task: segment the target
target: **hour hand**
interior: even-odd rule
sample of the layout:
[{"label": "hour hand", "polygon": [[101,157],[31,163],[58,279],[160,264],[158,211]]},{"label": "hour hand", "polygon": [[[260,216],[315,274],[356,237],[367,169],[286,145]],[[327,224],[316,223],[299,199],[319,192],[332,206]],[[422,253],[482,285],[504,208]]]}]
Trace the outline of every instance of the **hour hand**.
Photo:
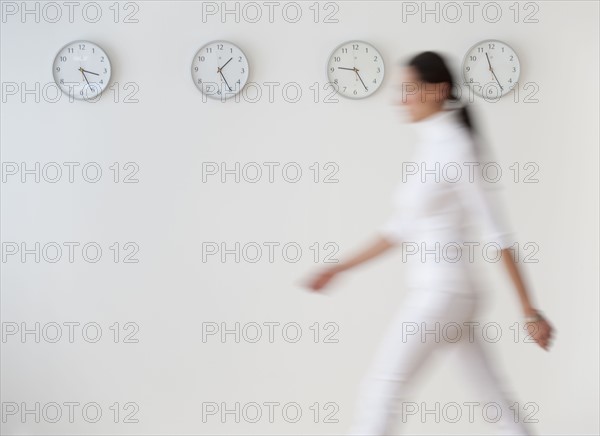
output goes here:
[{"label": "hour hand", "polygon": [[95,72],[88,71],[82,68],[79,69],[82,71],[88,73],[93,74],[98,76],[99,74],[97,73],[93,73]]}]

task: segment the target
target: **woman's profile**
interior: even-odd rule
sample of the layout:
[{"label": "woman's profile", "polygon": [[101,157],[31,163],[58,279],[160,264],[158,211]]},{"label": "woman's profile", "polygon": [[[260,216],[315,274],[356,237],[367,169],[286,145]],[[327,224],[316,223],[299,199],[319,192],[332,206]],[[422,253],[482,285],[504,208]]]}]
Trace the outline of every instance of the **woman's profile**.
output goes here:
[{"label": "woman's profile", "polygon": [[462,171],[462,176],[451,178],[435,173],[465,162],[478,162],[481,158],[473,124],[466,105],[458,109],[446,109],[445,104],[460,101],[453,89],[453,77],[442,55],[428,50],[412,57],[403,67],[402,88],[411,92],[402,95],[402,103],[418,136],[412,176],[404,175],[394,196],[395,213],[379,229],[378,236],[370,245],[346,260],[318,272],[306,285],[313,291],[321,291],[335,276],[400,245],[417,255],[409,256],[407,297],[381,342],[369,372],[362,382],[356,414],[350,433],[354,435],[390,435],[397,424],[399,404],[406,399],[410,382],[433,352],[441,348],[455,348],[462,368],[478,389],[482,401],[493,401],[501,406],[502,416],[498,422],[506,434],[530,434],[526,427],[509,412],[511,401],[478,335],[464,335],[460,341],[446,341],[433,335],[407,334],[407,326],[415,327],[420,331],[432,331],[450,323],[463,326],[474,320],[482,300],[482,290],[471,258],[459,252],[472,240],[471,223],[480,222],[483,241],[495,243],[501,250],[501,263],[505,267],[517,292],[523,315],[524,326],[538,345],[548,351],[554,329],[532,302],[518,268],[511,248],[515,241],[491,201],[478,177],[471,178],[468,171]]}]

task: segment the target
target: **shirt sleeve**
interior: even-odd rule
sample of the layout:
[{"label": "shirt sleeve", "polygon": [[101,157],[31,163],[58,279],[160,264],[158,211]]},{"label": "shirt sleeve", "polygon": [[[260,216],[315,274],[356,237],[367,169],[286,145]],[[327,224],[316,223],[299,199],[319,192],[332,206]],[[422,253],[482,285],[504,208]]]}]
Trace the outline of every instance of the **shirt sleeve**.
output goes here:
[{"label": "shirt sleeve", "polygon": [[481,230],[484,243],[497,243],[501,249],[510,248],[516,241],[514,232],[513,232],[505,214],[501,196],[501,186],[492,182],[486,182],[481,175],[482,164],[475,167],[474,176],[470,178],[464,174],[461,178],[456,187],[459,199],[465,208],[467,212],[479,226]]},{"label": "shirt sleeve", "polygon": [[406,218],[401,210],[396,210],[379,228],[379,234],[389,241],[394,244],[398,244],[406,240],[405,239],[407,224]]},{"label": "shirt sleeve", "polygon": [[396,186],[395,190],[392,196],[392,203],[394,207],[392,214],[387,219],[379,228],[379,234],[389,241],[393,244],[399,244],[406,241],[410,232],[409,229],[413,218],[409,215],[412,208],[411,203],[411,199],[416,195],[414,191],[417,187],[409,186],[405,183],[399,182]]}]

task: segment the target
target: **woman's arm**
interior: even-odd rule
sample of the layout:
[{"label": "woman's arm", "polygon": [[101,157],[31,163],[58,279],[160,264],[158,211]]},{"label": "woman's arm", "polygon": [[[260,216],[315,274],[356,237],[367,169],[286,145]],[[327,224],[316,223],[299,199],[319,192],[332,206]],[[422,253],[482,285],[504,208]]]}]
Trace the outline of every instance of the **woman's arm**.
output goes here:
[{"label": "woman's arm", "polygon": [[538,344],[547,351],[553,334],[553,328],[549,323],[533,306],[518,268],[513,256],[513,252],[510,249],[506,248],[502,250],[502,256],[504,260],[504,264],[509,273],[511,280],[517,291],[523,312],[525,317],[537,317],[537,321],[526,322],[524,327]]},{"label": "woman's arm", "polygon": [[383,253],[392,247],[394,244],[387,239],[381,236],[379,236],[370,244],[353,256],[344,261],[339,263],[333,267],[337,272],[341,272],[359,265]]},{"label": "woman's arm", "polygon": [[517,291],[523,312],[525,317],[533,316],[537,313],[532,304],[524,283],[513,256],[513,253],[511,249],[506,248],[502,250],[502,257],[506,268],[510,276],[511,280]]},{"label": "woman's arm", "polygon": [[344,261],[329,267],[312,278],[307,285],[311,290],[319,290],[325,286],[335,275],[341,272],[357,266],[383,253],[392,247],[394,243],[382,236],[379,236],[370,244],[353,256]]}]

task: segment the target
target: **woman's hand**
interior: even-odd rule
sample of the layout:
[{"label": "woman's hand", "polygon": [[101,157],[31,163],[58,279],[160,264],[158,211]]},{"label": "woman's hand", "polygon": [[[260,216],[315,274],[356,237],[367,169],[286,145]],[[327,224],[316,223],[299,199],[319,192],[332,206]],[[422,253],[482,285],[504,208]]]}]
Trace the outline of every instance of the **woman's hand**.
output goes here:
[{"label": "woman's hand", "polygon": [[309,288],[314,291],[318,291],[325,287],[340,270],[336,267],[330,267],[324,270],[323,270],[313,277],[306,285]]},{"label": "woman's hand", "polygon": [[553,334],[554,330],[550,324],[545,318],[541,317],[540,319],[534,322],[529,322],[525,324],[524,329],[526,329],[531,336],[544,350],[548,351]]},{"label": "woman's hand", "polygon": [[325,269],[309,280],[309,282],[305,285],[314,291],[319,291],[327,285],[333,278],[336,275],[343,271],[345,271],[355,267],[369,260],[378,256],[391,248],[394,244],[384,237],[378,236],[372,243],[356,254],[345,261]]}]

